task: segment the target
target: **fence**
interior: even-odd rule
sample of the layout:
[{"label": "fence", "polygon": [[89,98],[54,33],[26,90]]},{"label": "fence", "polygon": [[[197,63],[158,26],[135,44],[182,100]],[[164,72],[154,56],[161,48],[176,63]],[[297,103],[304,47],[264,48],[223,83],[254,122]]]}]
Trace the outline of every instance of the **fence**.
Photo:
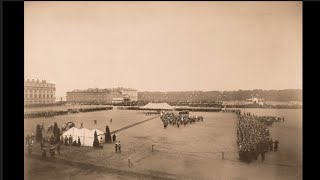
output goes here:
[{"label": "fence", "polygon": [[[138,162],[150,155],[154,153],[162,153],[175,154],[183,156],[189,156],[214,160],[220,160],[233,161],[241,163],[239,159],[239,153],[236,151],[187,151],[175,149],[169,147],[165,147],[160,145],[155,145],[153,144],[148,146],[136,153],[136,151],[130,155],[129,156],[135,161],[133,162]],[[257,161],[262,164],[268,165],[279,166],[294,167],[292,168],[302,167],[302,165],[291,162],[281,162],[267,161],[261,162],[261,160]],[[268,156],[266,153],[266,157]]]}]

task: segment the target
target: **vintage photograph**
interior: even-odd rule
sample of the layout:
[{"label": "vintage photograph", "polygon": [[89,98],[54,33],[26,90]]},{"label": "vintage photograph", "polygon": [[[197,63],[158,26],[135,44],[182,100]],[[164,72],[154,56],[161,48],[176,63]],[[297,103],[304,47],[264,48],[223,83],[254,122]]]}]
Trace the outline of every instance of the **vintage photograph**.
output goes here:
[{"label": "vintage photograph", "polygon": [[26,1],[24,6],[24,179],[33,180],[55,179],[98,180],[178,179],[186,180],[302,180],[302,2],[265,2],[261,1],[249,2],[196,1],[180,2],[132,2],[82,1],[48,2]]}]

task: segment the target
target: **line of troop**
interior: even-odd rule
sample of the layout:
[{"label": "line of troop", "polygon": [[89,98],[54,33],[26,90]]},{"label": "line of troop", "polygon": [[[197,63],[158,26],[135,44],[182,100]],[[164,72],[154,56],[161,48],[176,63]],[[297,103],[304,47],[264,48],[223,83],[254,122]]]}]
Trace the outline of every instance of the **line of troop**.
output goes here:
[{"label": "line of troop", "polygon": [[201,121],[203,122],[203,117],[201,116],[192,116],[183,114],[179,114],[177,115],[171,112],[162,111],[160,114],[160,117],[163,123],[165,129],[168,125],[169,124],[173,126],[177,125],[178,129],[180,125],[182,125],[187,126],[185,125],[190,124]]},{"label": "line of troop", "polygon": [[41,111],[39,112],[25,112],[24,114],[24,118],[38,118],[40,117],[51,118],[57,115],[64,115],[68,114],[68,111]]}]

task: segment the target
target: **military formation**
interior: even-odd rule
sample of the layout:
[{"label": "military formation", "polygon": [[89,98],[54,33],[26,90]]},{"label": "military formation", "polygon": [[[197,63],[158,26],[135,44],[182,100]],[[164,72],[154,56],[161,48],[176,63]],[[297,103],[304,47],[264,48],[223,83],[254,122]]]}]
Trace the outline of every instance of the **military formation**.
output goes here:
[{"label": "military formation", "polygon": [[192,124],[196,122],[202,121],[203,123],[203,117],[201,116],[192,116],[183,114],[179,114],[177,115],[171,112],[162,111],[160,117],[163,123],[165,129],[168,125],[169,124],[173,126],[177,125],[178,129],[179,128],[181,124],[182,125],[186,126],[188,124]]},{"label": "military formation", "polygon": [[262,163],[265,159],[265,154],[269,151],[278,151],[278,140],[273,141],[270,137],[269,126],[272,126],[272,122],[278,122],[282,119],[284,122],[284,118],[275,117],[271,116],[256,116],[250,113],[244,113],[243,116],[239,110],[236,114],[238,115],[237,134],[237,142],[239,149],[239,159],[246,162],[250,162],[258,159],[260,154]]},{"label": "military formation", "polygon": [[39,112],[25,112],[24,114],[24,118],[38,118],[40,117],[51,118],[57,115],[64,115],[68,114],[68,111],[41,111]]}]

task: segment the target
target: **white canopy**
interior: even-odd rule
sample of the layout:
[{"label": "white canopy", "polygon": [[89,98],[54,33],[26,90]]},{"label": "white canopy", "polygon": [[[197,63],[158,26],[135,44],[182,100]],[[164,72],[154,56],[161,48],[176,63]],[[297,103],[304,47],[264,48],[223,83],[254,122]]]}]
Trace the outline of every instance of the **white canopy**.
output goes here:
[{"label": "white canopy", "polygon": [[101,136],[104,140],[104,132],[101,131],[97,129],[90,130],[85,128],[78,129],[78,128],[73,127],[67,131],[62,134],[63,138],[65,138],[67,136],[69,138],[71,134],[71,136],[74,142],[76,140],[78,143],[78,137],[80,138],[81,146],[88,146],[92,147],[93,146],[94,136],[94,132],[96,131],[98,136],[98,140],[100,140]]},{"label": "white canopy", "polygon": [[144,109],[155,110],[169,110],[173,109],[173,107],[166,103],[148,103],[148,104],[142,107],[140,107],[140,109]]}]

